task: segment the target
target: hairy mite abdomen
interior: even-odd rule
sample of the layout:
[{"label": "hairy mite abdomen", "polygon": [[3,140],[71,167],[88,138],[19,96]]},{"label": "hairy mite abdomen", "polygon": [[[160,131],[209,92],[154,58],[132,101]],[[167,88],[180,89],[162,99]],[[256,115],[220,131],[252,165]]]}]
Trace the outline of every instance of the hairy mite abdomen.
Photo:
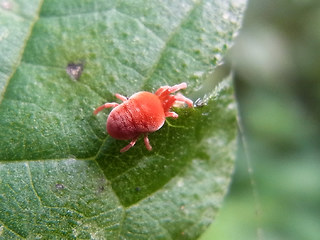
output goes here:
[{"label": "hairy mite abdomen", "polygon": [[112,111],[109,116],[107,123],[107,130],[110,135],[115,138],[121,140],[130,139],[134,138],[138,136],[142,133],[146,133],[153,132],[161,128],[164,123],[165,119],[165,114],[163,110],[162,104],[157,95],[148,92],[138,92],[132,96],[126,101],[121,104]]},{"label": "hairy mite abdomen", "polygon": [[167,117],[175,118],[179,117],[177,113],[170,111],[175,102],[185,102],[189,107],[193,107],[193,101],[178,93],[177,95],[172,94],[182,89],[187,88],[187,84],[184,82],[173,86],[161,86],[154,94],[149,92],[139,92],[133,95],[128,100],[126,97],[119,94],[115,94],[116,97],[123,102],[121,104],[114,102],[108,102],[100,106],[93,111],[95,115],[104,109],[109,108],[114,108],[109,115],[107,122],[107,131],[112,137],[121,140],[132,140],[129,144],[120,150],[120,152],[125,152],[134,146],[140,135],[143,135],[145,147],[150,151],[153,149],[149,142],[148,134],[161,128],[164,122]]}]

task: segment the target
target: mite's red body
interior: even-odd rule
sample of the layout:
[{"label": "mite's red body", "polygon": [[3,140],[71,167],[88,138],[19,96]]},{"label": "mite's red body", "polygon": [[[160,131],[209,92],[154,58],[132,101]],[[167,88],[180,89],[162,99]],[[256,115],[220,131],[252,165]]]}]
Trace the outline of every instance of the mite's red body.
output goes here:
[{"label": "mite's red body", "polygon": [[122,95],[116,94],[117,98],[124,102],[120,104],[114,102],[110,103],[106,103],[95,110],[94,115],[106,108],[114,107],[114,108],[109,115],[107,122],[107,131],[113,138],[121,140],[132,140],[127,146],[119,151],[124,152],[131,148],[136,142],[140,135],[144,135],[144,141],[147,149],[151,150],[152,148],[149,142],[148,133],[155,132],[163,126],[166,117],[178,118],[178,115],[170,110],[173,105],[176,101],[187,103],[190,108],[194,103],[189,99],[180,94],[173,95],[173,93],[188,86],[185,82],[171,87],[167,86],[160,87],[155,93],[145,92],[145,91],[136,93],[128,99]]}]

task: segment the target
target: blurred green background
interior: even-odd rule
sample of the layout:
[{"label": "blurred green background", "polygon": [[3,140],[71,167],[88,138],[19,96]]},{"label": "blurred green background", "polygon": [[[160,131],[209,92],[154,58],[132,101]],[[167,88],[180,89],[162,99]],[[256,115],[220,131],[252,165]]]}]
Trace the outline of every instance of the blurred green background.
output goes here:
[{"label": "blurred green background", "polygon": [[277,1],[251,0],[248,4],[243,26],[228,59],[233,68],[240,115],[239,120],[239,147],[235,173],[229,193],[216,220],[200,240],[266,239],[315,240],[320,238],[320,93],[320,53],[320,0],[283,0]]}]

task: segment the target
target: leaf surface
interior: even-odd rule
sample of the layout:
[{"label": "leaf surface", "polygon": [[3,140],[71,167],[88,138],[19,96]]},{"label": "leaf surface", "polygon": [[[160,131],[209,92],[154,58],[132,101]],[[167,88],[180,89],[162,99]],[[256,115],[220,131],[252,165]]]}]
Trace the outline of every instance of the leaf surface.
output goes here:
[{"label": "leaf surface", "polygon": [[[234,35],[239,27],[244,6],[243,1],[133,1],[34,1],[25,9],[23,2],[16,1],[14,6],[28,13],[14,12],[15,8],[1,9],[6,14],[0,17],[6,20],[0,29],[8,29],[7,38],[0,43],[0,65],[7,67],[1,69],[0,128],[0,238],[9,239],[54,237],[68,239],[196,239],[213,219],[227,190],[233,168],[236,130],[236,113],[231,78],[215,80],[211,73],[232,43]],[[149,153],[140,139],[132,149],[123,154],[118,151],[128,143],[112,139],[104,130],[108,111],[93,117],[92,110],[105,102],[115,101],[114,92],[129,96],[140,90],[154,91],[162,85],[173,85],[184,81],[188,82],[188,88],[182,94],[197,101],[194,108],[175,108],[180,117],[175,120],[169,119],[160,130],[148,136],[154,149]],[[20,24],[10,20],[16,17],[22,17]],[[4,57],[5,49],[15,49]]]}]

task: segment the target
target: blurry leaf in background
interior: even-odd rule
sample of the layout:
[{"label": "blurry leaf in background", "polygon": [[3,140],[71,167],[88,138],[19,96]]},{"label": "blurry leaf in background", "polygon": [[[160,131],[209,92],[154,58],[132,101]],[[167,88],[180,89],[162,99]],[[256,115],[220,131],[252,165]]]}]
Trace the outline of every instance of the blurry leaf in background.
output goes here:
[{"label": "blurry leaf in background", "polygon": [[239,152],[237,162],[236,172],[231,189],[217,221],[202,239],[229,240],[238,239],[286,239],[295,240],[306,239],[310,240],[319,239],[320,233],[320,189],[319,185],[320,177],[319,171],[320,167],[320,70],[319,65],[320,33],[319,29],[320,21],[320,2],[315,0],[307,1],[249,1],[243,28],[231,55],[231,60],[235,70],[237,91],[243,128],[241,133],[247,147]]},{"label": "blurry leaf in background", "polygon": [[[221,77],[212,83],[211,74],[233,43],[234,36],[239,30],[245,5],[244,0],[168,1],[151,1],[61,0],[29,1],[0,1],[0,90],[0,239],[51,239],[196,239],[214,219],[229,185],[234,166],[234,159],[236,143],[236,108],[233,85],[230,78]],[[114,140],[106,134],[105,126],[108,111],[93,117],[93,110],[104,102],[115,101],[114,93],[130,96],[139,90],[154,91],[162,85],[173,85],[185,81],[190,86],[182,93],[196,101],[195,108],[174,109],[179,115],[179,119],[168,119],[160,130],[148,136],[154,151],[149,152],[145,149],[143,141],[139,140],[134,148],[124,154],[118,152],[127,142]]]}]

